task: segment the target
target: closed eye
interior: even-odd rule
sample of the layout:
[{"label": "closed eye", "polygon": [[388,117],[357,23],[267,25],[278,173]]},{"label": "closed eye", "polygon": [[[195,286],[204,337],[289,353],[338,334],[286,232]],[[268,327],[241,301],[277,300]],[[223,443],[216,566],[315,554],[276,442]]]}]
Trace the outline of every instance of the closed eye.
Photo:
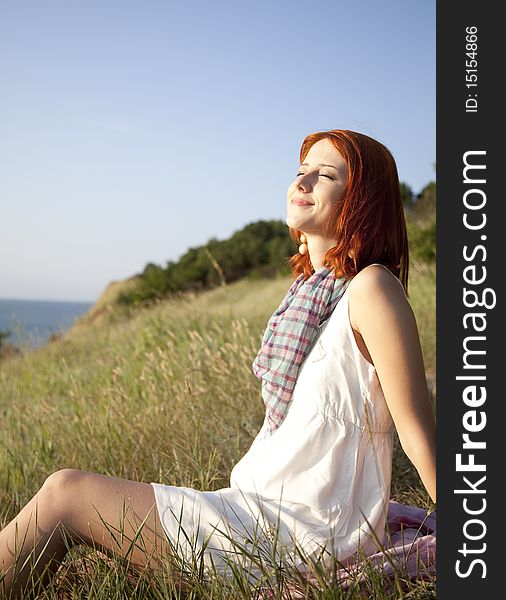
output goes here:
[{"label": "closed eye", "polygon": [[[335,180],[335,178],[326,174],[319,174],[320,177],[325,177],[332,180]],[[298,172],[297,175],[297,177],[305,174],[306,173],[300,172]]]}]

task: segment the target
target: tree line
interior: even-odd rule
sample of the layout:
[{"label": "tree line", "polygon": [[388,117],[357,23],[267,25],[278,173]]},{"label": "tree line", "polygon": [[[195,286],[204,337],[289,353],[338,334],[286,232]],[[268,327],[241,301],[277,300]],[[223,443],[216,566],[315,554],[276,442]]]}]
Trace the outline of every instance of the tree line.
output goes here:
[{"label": "tree line", "polygon": [[[146,265],[142,273],[137,274],[140,283],[133,289],[119,294],[118,303],[132,305],[177,293],[191,290],[199,291],[236,281],[242,278],[270,278],[290,274],[290,269],[286,260],[298,250],[284,222],[275,220],[263,220],[246,225],[243,229],[236,232],[228,239],[220,241],[215,238],[210,239],[205,245],[191,248],[176,261],[168,261],[165,267],[152,263]],[[436,254],[435,242],[436,230],[435,216],[436,208],[436,182],[431,182],[416,196],[407,184],[401,183],[401,194],[405,210],[411,259],[426,262],[434,262]]]}]

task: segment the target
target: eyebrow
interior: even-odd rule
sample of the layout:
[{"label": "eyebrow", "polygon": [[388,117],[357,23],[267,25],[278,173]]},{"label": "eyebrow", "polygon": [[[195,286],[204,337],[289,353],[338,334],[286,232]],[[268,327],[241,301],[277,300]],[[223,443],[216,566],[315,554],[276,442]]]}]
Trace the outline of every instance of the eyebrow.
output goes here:
[{"label": "eyebrow", "polygon": [[[320,164],[317,165],[317,167],[329,167],[334,168],[337,172],[338,170],[338,168],[334,165],[320,163]],[[301,163],[300,166],[308,166],[308,163]]]}]

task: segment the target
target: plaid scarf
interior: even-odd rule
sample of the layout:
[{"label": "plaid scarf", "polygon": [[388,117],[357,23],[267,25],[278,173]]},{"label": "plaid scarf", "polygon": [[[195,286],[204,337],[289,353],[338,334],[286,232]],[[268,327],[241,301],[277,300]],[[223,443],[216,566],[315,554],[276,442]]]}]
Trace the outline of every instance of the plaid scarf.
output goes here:
[{"label": "plaid scarf", "polygon": [[333,272],[327,267],[321,267],[305,281],[303,273],[293,282],[284,299],[269,320],[263,336],[261,348],[253,363],[253,372],[262,382],[262,395],[266,408],[266,419],[272,432],[279,427],[287,414],[300,366],[310,350],[322,324],[331,314],[346,288],[348,283],[342,278],[335,278]]}]

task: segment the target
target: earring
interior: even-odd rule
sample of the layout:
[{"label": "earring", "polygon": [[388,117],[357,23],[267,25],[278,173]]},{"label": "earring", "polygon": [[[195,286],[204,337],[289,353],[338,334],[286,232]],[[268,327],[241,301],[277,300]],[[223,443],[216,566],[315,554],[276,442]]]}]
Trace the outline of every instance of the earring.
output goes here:
[{"label": "earring", "polygon": [[305,255],[306,254],[308,250],[307,241],[305,234],[301,233],[300,237],[300,241],[301,243],[299,246],[298,250],[301,255]]}]

